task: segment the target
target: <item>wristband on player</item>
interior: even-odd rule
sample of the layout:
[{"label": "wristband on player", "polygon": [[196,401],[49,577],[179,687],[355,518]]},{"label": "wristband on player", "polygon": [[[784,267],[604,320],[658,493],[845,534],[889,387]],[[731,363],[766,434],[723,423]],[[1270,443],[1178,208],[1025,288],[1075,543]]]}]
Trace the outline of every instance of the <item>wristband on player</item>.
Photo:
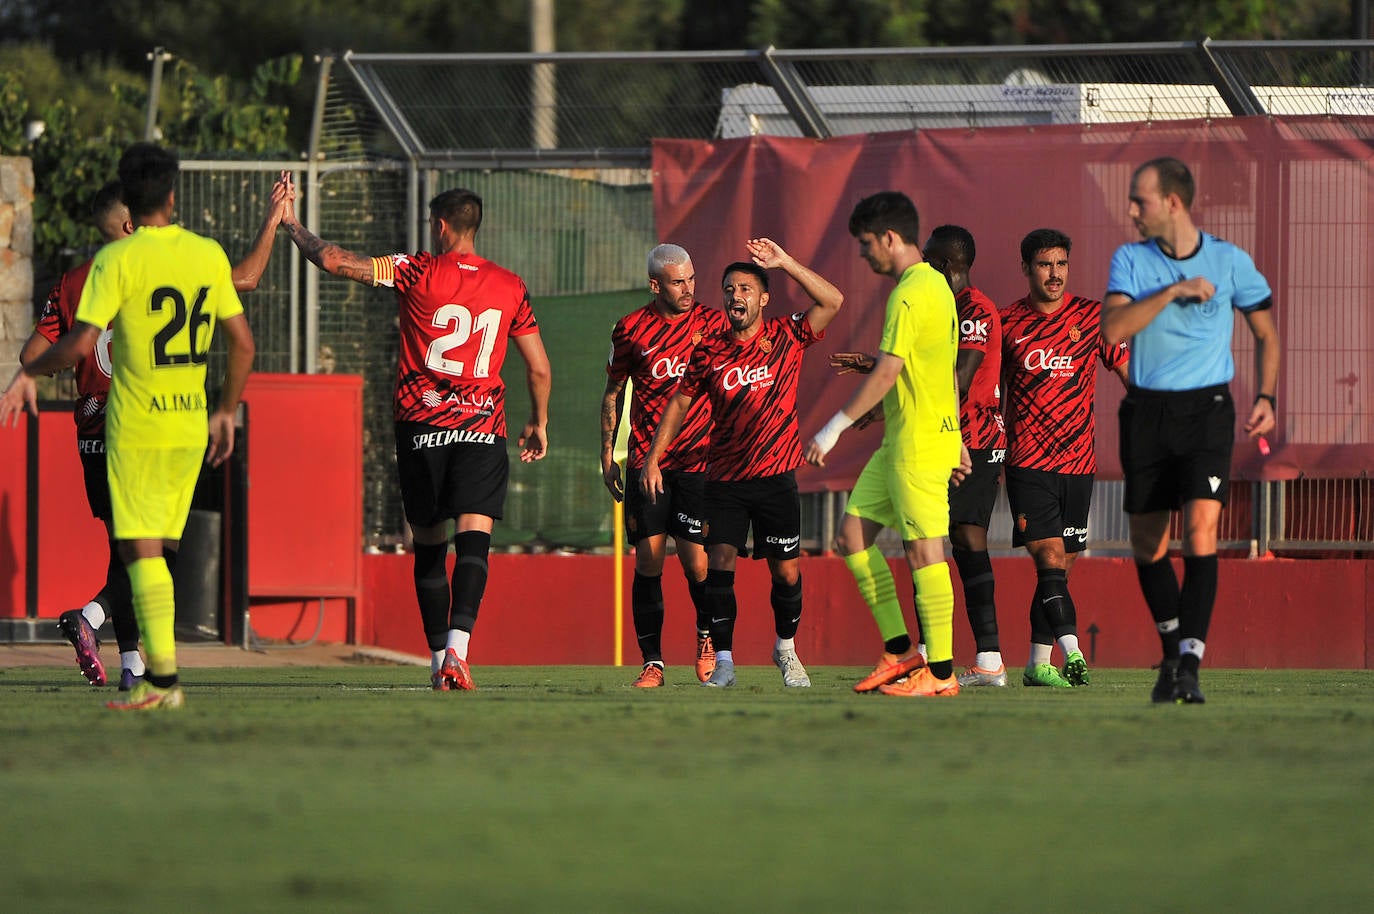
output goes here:
[{"label": "wristband on player", "polygon": [[1276,412],[1277,408],[1277,404],[1275,396],[1267,394],[1261,393],[1256,395],[1255,402],[1257,403],[1261,400],[1268,401],[1272,409]]},{"label": "wristband on player", "polygon": [[816,435],[814,440],[824,453],[828,453],[834,446],[842,432],[853,424],[854,420],[850,419],[843,411],[838,411]]}]

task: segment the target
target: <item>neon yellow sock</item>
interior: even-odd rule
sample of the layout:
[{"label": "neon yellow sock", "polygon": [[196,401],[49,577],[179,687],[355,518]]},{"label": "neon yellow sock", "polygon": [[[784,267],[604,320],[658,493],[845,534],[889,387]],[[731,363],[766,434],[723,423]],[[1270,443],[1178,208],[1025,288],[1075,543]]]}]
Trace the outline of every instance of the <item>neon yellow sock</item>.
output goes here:
[{"label": "neon yellow sock", "polygon": [[855,579],[860,594],[870,608],[882,638],[885,642],[908,633],[896,593],[895,582],[889,565],[875,545],[864,550],[843,557]]},{"label": "neon yellow sock", "polygon": [[928,653],[928,661],[934,663],[949,660],[953,657],[952,642],[954,595],[947,563],[943,561],[919,568],[912,573],[915,586],[915,603]]},{"label": "neon yellow sock", "polygon": [[148,669],[156,676],[176,675],[177,670],[175,636],[175,600],[173,579],[163,557],[139,559],[127,566],[135,612],[144,646],[148,656]]}]

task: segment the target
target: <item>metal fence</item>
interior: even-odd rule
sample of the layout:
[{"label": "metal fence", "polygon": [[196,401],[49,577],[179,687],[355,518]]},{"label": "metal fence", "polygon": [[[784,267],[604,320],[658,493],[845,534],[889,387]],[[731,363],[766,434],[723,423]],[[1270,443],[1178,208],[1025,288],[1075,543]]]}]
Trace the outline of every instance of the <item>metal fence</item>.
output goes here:
[{"label": "metal fence", "polygon": [[[541,548],[602,546],[610,541],[610,503],[598,479],[596,426],[606,345],[614,317],[644,300],[643,254],[655,243],[650,144],[652,137],[713,138],[757,134],[827,137],[846,133],[1049,123],[1105,124],[1183,118],[1308,114],[1337,118],[1374,115],[1373,42],[1199,42],[1128,45],[747,51],[696,53],[400,55],[346,53],[321,60],[312,139],[304,163],[187,162],[178,211],[187,226],[220,239],[234,259],[252,242],[275,170],[288,167],[298,174],[303,218],[321,236],[357,251],[378,254],[425,247],[424,203],[444,187],[469,186],[491,201],[478,248],[527,279],[556,371],[552,455],[534,467],[514,465],[503,543]],[[391,294],[303,269],[294,249],[280,244],[261,289],[244,299],[259,342],[259,370],[360,373],[365,379],[365,543],[382,548],[404,542],[404,526],[394,476],[390,403],[397,342]],[[1365,479],[1314,491],[1310,483],[1241,484],[1227,513],[1226,543],[1236,548],[1374,549]],[[1111,551],[1127,548],[1116,483],[1101,482],[1095,498],[1092,548]],[[803,506],[809,544],[825,549],[842,507],[842,497],[817,494]],[[509,377],[513,415],[523,414],[523,380],[517,363]],[[1354,503],[1359,520],[1322,515],[1316,506]],[[999,514],[992,532],[995,548],[1011,524]]]}]

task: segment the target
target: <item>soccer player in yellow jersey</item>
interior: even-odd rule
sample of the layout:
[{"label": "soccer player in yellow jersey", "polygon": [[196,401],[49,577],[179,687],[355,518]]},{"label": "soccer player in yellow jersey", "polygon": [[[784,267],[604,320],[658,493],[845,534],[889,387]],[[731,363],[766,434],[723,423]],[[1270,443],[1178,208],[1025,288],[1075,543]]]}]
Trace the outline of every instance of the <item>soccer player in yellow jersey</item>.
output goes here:
[{"label": "soccer player in yellow jersey", "polygon": [[[218,466],[234,448],[234,415],[254,358],[254,341],[235,289],[228,260],[220,245],[171,223],[179,165],[175,153],[147,142],[129,146],[119,161],[119,176],[135,230],[132,235],[103,247],[96,257],[78,306],[74,328],[18,373],[0,399],[0,426],[15,418],[24,405],[36,413],[35,377],[65,368],[91,352],[104,329],[113,321],[112,379],[107,407],[106,445],[115,541],[128,571],[136,614],[148,656],[146,679],[124,697],[106,705],[117,710],[179,709],[184,700],[178,683],[174,630],[174,589],[162,550],[177,543],[183,532],[202,461]],[[229,356],[219,405],[209,414],[205,386],[207,358],[216,323],[225,329]],[[284,193],[279,183],[273,199]]]},{"label": "soccer player in yellow jersey", "polygon": [[[862,199],[851,214],[849,228],[871,269],[898,282],[888,300],[877,364],[845,406],[813,438],[805,452],[807,461],[819,466],[844,430],[881,402],[885,421],[884,441],[864,468],[849,499],[837,544],[875,618],[885,644],[878,666],[855,690],[902,696],[955,696],[960,689],[953,671],[952,621],[954,594],[942,542],[949,528],[948,487],[952,476],[960,480],[971,468],[961,440],[955,366],[958,343],[958,322],[955,301],[944,276],[922,260],[917,209],[903,193],[888,191]],[[904,623],[892,573],[874,542],[882,527],[892,527],[900,534],[915,586],[917,609],[929,659],[912,646]]]}]

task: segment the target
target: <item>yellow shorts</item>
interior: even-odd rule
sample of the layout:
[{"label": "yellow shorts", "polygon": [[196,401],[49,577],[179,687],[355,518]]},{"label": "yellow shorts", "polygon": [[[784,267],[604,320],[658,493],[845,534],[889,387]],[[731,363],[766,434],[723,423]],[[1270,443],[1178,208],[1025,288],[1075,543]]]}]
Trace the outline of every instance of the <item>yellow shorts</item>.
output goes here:
[{"label": "yellow shorts", "polygon": [[205,454],[205,446],[195,448],[157,448],[113,447],[107,448],[107,468],[112,507],[114,535],[117,540],[159,539],[179,540],[183,533]]},{"label": "yellow shorts", "polygon": [[895,529],[904,542],[945,537],[949,530],[949,512],[948,489],[953,466],[926,467],[910,461],[894,462],[887,447],[883,446],[874,453],[857,480],[846,507],[846,513]]}]

